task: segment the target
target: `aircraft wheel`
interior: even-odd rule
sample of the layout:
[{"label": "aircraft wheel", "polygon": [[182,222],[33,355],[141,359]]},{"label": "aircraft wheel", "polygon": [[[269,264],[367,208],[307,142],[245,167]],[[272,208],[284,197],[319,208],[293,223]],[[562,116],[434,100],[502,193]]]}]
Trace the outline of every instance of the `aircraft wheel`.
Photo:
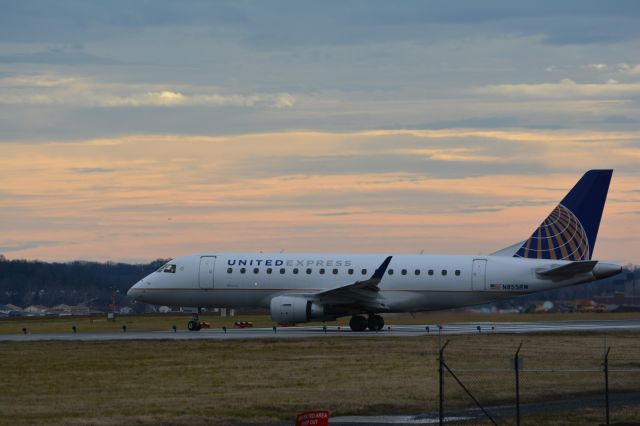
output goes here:
[{"label": "aircraft wheel", "polygon": [[384,320],[382,316],[378,315],[370,315],[368,319],[368,328],[372,331],[381,331],[384,326]]},{"label": "aircraft wheel", "polygon": [[364,316],[358,315],[353,315],[350,321],[350,327],[352,331],[355,331],[360,332],[365,331],[367,327],[367,320]]},{"label": "aircraft wheel", "polygon": [[188,322],[188,330],[193,331],[199,331],[201,327],[199,322],[193,320]]}]

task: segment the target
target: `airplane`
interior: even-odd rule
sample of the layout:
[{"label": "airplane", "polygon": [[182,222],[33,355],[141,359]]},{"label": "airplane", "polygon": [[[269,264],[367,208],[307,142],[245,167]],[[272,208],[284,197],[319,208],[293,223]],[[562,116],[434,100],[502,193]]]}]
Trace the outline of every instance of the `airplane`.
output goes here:
[{"label": "airplane", "polygon": [[[418,312],[475,305],[598,280],[613,276],[621,272],[621,266],[592,259],[599,227],[613,170],[589,170],[527,239],[488,255],[359,254],[315,253],[197,253],[175,258],[131,287],[127,296],[141,302],[175,306],[196,306],[200,313],[202,308],[269,308],[273,322],[281,324],[333,321],[340,317],[351,316],[349,325],[352,331],[378,331],[384,327],[383,313]],[[202,325],[196,313],[187,328],[192,331],[200,330]]]}]

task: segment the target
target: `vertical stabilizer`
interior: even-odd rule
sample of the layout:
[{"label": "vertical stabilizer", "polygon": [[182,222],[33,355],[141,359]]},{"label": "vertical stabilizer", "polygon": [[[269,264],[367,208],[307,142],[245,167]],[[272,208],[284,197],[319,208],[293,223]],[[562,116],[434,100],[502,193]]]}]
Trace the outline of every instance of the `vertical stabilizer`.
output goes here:
[{"label": "vertical stabilizer", "polygon": [[522,245],[513,257],[544,259],[557,259],[577,261],[582,260],[590,260],[594,249],[600,223],[613,170],[590,170],[585,174],[544,221]]}]

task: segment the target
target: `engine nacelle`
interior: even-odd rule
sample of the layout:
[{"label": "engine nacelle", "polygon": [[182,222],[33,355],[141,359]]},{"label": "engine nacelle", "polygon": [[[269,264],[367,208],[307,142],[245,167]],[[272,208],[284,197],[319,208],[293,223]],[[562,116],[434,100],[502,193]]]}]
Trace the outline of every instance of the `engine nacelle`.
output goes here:
[{"label": "engine nacelle", "polygon": [[308,322],[312,320],[321,320],[325,314],[323,306],[316,303],[301,296],[277,296],[272,299],[270,305],[271,316],[274,322],[285,324],[291,324],[304,322]]}]

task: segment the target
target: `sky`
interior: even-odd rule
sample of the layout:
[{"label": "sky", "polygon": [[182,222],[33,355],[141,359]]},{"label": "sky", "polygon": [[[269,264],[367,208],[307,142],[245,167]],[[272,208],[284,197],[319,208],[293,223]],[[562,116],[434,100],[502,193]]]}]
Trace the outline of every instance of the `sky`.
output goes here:
[{"label": "sky", "polygon": [[323,1],[6,1],[0,3],[0,253],[10,259],[83,260],[140,262],[204,251],[269,251],[487,254],[527,238],[585,171],[595,167],[615,170],[593,258],[640,263],[640,6],[637,1]]}]

